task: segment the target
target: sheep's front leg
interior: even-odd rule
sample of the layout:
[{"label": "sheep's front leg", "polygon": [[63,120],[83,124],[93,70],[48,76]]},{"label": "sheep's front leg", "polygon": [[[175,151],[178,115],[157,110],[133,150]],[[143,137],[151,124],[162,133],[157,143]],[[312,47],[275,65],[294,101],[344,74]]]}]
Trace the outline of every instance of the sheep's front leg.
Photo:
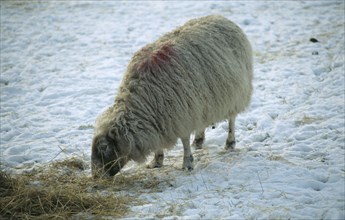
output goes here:
[{"label": "sheep's front leg", "polygon": [[164,154],[163,150],[160,150],[156,152],[155,153],[154,159],[147,165],[147,168],[153,169],[154,168],[159,168],[163,166]]},{"label": "sheep's front leg", "polygon": [[235,121],[236,115],[232,115],[229,120],[229,125],[228,136],[226,141],[225,150],[228,150],[233,151],[235,148],[236,143],[235,136]]},{"label": "sheep's front leg", "polygon": [[182,168],[187,170],[189,171],[193,170],[193,158],[190,147],[190,140],[189,136],[186,138],[181,138],[183,145],[184,153],[183,162],[183,166]]}]

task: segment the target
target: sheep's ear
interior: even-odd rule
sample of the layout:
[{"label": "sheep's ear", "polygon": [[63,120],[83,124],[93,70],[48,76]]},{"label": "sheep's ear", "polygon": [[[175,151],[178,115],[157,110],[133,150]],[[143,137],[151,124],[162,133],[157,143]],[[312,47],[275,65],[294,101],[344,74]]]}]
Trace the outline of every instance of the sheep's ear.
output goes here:
[{"label": "sheep's ear", "polygon": [[108,133],[108,136],[114,140],[116,139],[116,132],[114,128],[111,128]]}]

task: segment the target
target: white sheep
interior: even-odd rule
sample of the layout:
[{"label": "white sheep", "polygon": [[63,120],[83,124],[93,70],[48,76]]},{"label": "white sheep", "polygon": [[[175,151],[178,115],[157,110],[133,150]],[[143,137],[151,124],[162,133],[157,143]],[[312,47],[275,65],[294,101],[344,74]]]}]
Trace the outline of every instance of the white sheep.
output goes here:
[{"label": "white sheep", "polygon": [[109,108],[97,119],[92,147],[92,172],[95,177],[108,175],[113,176],[130,160],[138,162],[144,162],[150,153],[154,152],[155,156],[149,167],[162,167],[164,157],[163,150],[172,148],[178,139],[181,138],[184,150],[183,169],[193,170],[193,158],[190,147],[190,134],[196,132],[194,144],[197,148],[201,148],[204,140],[204,129],[214,123],[229,119],[229,134],[224,148],[232,150],[235,146],[234,125],[237,114],[243,111],[249,105],[252,92],[252,81],[253,73],[251,45],[242,30],[234,23],[219,15],[212,15],[189,21],[184,25],[171,32],[166,34],[155,42],[147,45],[135,53],[127,68],[126,72],[120,86],[113,106]]}]

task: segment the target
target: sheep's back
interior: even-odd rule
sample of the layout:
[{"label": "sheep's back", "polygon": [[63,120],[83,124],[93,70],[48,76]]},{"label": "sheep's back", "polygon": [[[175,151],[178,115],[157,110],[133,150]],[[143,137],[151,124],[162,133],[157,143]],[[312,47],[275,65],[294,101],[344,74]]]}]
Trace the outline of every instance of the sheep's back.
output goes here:
[{"label": "sheep's back", "polygon": [[128,67],[117,98],[119,100],[123,99],[136,115],[151,124],[153,128],[167,135],[180,136],[205,127],[212,123],[226,119],[231,115],[243,111],[249,103],[252,90],[252,56],[251,47],[245,35],[238,26],[221,16],[208,16],[203,18],[191,20],[181,27],[163,36],[155,42],[144,47],[134,55]]}]

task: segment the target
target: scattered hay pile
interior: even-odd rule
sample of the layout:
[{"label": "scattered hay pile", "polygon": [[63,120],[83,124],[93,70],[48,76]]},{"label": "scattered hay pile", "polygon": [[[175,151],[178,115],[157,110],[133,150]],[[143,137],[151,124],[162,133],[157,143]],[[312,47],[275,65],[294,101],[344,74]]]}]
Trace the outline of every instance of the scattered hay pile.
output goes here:
[{"label": "scattered hay pile", "polygon": [[[71,159],[54,163],[47,169],[41,169],[31,173],[11,176],[1,171],[0,172],[0,219],[65,219],[81,213],[92,216],[106,216],[119,217],[124,215],[127,210],[126,204],[130,203],[130,198],[115,195],[112,187],[114,183],[110,180],[94,180],[82,172],[85,168],[83,161],[76,159]],[[99,188],[108,190],[99,193]]]}]

